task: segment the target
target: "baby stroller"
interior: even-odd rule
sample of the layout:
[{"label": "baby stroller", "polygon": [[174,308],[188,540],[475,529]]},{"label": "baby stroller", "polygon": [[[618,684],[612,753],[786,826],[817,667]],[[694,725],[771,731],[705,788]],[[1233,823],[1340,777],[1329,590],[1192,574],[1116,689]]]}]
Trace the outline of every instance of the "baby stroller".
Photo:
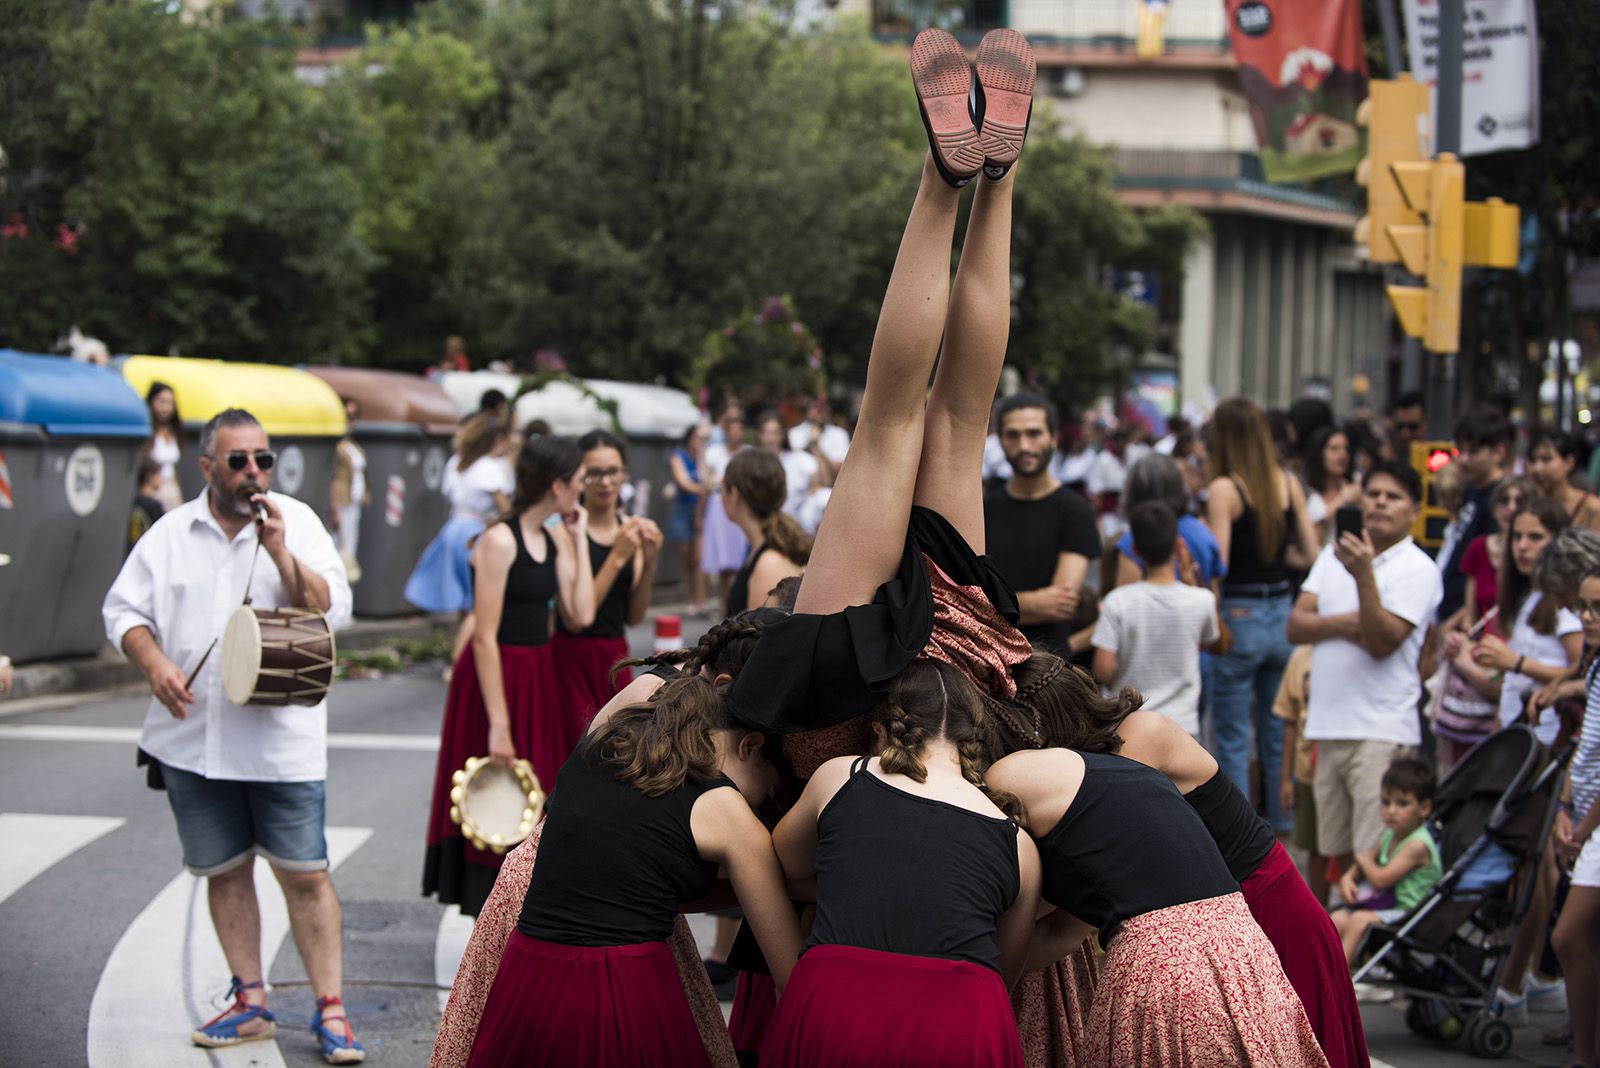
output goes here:
[{"label": "baby stroller", "polygon": [[1445,873],[1430,893],[1396,925],[1373,925],[1360,948],[1354,980],[1392,988],[1410,998],[1405,1021],[1413,1032],[1442,1042],[1464,1037],[1473,1055],[1489,1058],[1504,1057],[1512,1045],[1512,1029],[1495,1009],[1494,998],[1517,927],[1529,910],[1539,861],[1553,824],[1562,774],[1573,752],[1570,744],[1553,754],[1540,744],[1530,727],[1515,725],[1489,736],[1469,751],[1440,784],[1430,822]]}]

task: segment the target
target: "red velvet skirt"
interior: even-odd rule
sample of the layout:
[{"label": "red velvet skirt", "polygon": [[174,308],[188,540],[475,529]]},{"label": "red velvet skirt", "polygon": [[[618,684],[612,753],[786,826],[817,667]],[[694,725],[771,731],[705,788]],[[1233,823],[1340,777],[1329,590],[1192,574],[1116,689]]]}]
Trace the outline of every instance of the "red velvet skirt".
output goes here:
[{"label": "red velvet skirt", "polygon": [[[489,895],[502,860],[501,855],[474,848],[462,838],[459,827],[450,819],[452,778],[468,758],[487,755],[488,719],[470,643],[455,662],[444,713],[428,828],[423,887],[423,895],[436,894],[442,904],[458,904],[464,914],[475,916]],[[518,756],[530,760],[545,791],[552,789],[557,774],[581,735],[573,725],[574,717],[564,716],[551,645],[533,646],[500,646],[501,667],[513,741]]]},{"label": "red velvet skirt", "polygon": [[728,1022],[729,1034],[736,1054],[759,1056],[777,1006],[776,986],[771,976],[742,971],[738,978],[732,1009]]},{"label": "red velvet skirt", "polygon": [[1332,1068],[1368,1068],[1369,1060],[1361,1017],[1338,933],[1325,910],[1319,905],[1283,847],[1277,843],[1258,867],[1240,887],[1251,913],[1275,949],[1285,973],[1303,1005],[1310,1024]]},{"label": "red velvet skirt", "polygon": [[672,952],[665,941],[609,947],[577,947],[541,941],[513,931],[506,946],[468,1062],[469,1068],[522,1068],[602,1065],[608,1068],[711,1065],[687,1001]]},{"label": "red velvet skirt", "polygon": [[614,684],[610,676],[613,665],[630,655],[626,638],[576,636],[558,632],[552,636],[550,644],[554,657],[563,713],[577,732],[573,744],[585,733],[596,712],[632,680],[631,668],[617,671]]},{"label": "red velvet skirt", "polygon": [[761,1068],[853,1068],[919,1068],[987,1066],[991,1068],[1023,1068],[1017,1028],[1004,983],[997,972],[968,962],[894,954],[837,945],[810,948],[798,963],[779,1003],[761,1051]]}]

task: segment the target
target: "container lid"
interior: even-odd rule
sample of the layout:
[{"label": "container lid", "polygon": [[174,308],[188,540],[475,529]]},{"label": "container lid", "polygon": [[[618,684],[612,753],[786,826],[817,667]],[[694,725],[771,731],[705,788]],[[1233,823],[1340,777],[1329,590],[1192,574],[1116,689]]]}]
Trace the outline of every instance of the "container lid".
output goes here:
[{"label": "container lid", "polygon": [[591,379],[586,383],[597,395],[617,402],[619,420],[625,434],[632,437],[663,437],[676,440],[682,438],[692,426],[703,417],[689,394],[681,390],[658,385]]},{"label": "container lid", "polygon": [[27,354],[7,349],[0,351],[0,421],[39,426],[50,434],[145,438],[151,434],[148,412],[144,401],[115,370],[58,356]]},{"label": "container lid", "polygon": [[436,380],[462,417],[479,411],[483,395],[491,389],[499,390],[508,399],[515,397],[523,380],[517,375],[484,370],[468,372],[445,372]]},{"label": "container lid", "polygon": [[346,417],[338,393],[323,380],[295,368],[273,365],[192,358],[135,355],[121,361],[122,374],[141,395],[156,380],[173,387],[178,410],[185,424],[200,425],[228,407],[244,408],[254,415],[270,435],[340,437],[346,432]]},{"label": "container lid", "polygon": [[[616,402],[621,430],[626,436],[681,438],[702,415],[685,391],[661,386],[589,378],[583,384],[597,396]],[[565,381],[556,380],[516,400],[516,415],[519,426],[535,418],[546,420],[556,434],[577,435],[595,429],[613,429],[610,415],[589,395]],[[445,373],[439,383],[463,416],[478,409],[484,392],[497,388],[509,398],[515,396],[523,380],[515,375],[486,371]]]},{"label": "container lid", "polygon": [[358,425],[370,422],[406,423],[417,425],[430,432],[452,434],[459,424],[457,408],[439,385],[418,375],[390,370],[321,366],[307,366],[305,371],[327,383],[341,396],[354,400],[359,406]]}]

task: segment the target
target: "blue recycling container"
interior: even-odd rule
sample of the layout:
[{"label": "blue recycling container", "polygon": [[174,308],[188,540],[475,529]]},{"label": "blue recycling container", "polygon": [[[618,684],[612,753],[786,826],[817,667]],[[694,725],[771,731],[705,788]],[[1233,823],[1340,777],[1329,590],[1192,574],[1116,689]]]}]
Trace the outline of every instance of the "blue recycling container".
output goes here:
[{"label": "blue recycling container", "polygon": [[96,653],[104,643],[101,604],[125,556],[139,451],[151,433],[146,405],[117,371],[59,357],[0,350],[0,552],[11,556],[10,566],[0,567],[0,651],[18,662]]}]

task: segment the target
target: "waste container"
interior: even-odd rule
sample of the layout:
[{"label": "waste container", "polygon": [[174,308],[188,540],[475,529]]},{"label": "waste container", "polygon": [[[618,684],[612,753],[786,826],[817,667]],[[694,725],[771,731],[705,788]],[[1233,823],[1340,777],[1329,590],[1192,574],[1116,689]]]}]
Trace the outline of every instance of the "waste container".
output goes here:
[{"label": "waste container", "polygon": [[426,546],[447,519],[450,505],[442,490],[442,475],[451,454],[450,440],[458,425],[457,409],[438,385],[414,374],[391,371],[335,367],[306,367],[307,371],[359,406],[350,434],[365,454],[368,501],[360,514],[356,555],[361,577],[353,586],[355,613],[367,617],[398,616],[416,611],[403,597],[405,582]]},{"label": "waste container", "polygon": [[142,398],[152,382],[161,381],[172,387],[184,429],[183,456],[178,468],[180,486],[187,498],[199,494],[203,482],[197,463],[199,431],[212,416],[232,406],[247,409],[262,423],[279,458],[271,476],[271,489],[304,501],[328,526],[332,519],[330,493],[335,447],[347,428],[343,405],[334,389],[320,379],[301,370],[283,366],[180,357],[130,356],[119,361],[123,376]]},{"label": "waste container", "polygon": [[467,372],[445,372],[435,379],[463,418],[479,410],[483,395],[492,389],[500,391],[509,401],[517,395],[522,383],[522,378],[514,374],[483,370]]},{"label": "waste container", "polygon": [[100,606],[125,557],[139,450],[151,432],[144,401],[112,370],[62,358],[0,350],[0,551],[12,556],[12,565],[0,569],[0,651],[18,661],[95,653],[105,642]]}]

